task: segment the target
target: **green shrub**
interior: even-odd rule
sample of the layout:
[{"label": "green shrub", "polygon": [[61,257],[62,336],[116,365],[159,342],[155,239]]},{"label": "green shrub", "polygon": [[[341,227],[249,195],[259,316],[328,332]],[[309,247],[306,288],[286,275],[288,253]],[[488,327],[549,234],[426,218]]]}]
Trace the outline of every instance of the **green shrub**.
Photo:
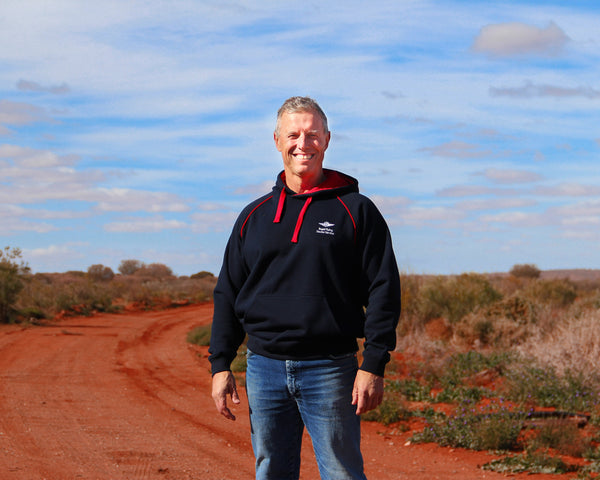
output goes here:
[{"label": "green shrub", "polygon": [[530,283],[524,290],[524,294],[535,302],[549,305],[555,307],[567,307],[573,303],[577,297],[577,290],[574,284],[569,279],[556,279],[552,280],[540,280]]},{"label": "green shrub", "polygon": [[583,437],[579,432],[578,426],[567,419],[561,418],[552,418],[544,420],[535,430],[535,434],[528,440],[527,446],[528,450],[534,451],[552,449],[562,455],[568,455],[574,457],[582,457],[584,453],[590,449],[590,440]]},{"label": "green shrub", "polygon": [[386,390],[400,395],[408,401],[415,401],[419,402],[424,401],[432,401],[431,387],[420,384],[416,379],[402,379],[398,380],[387,381]]},{"label": "green shrub", "polygon": [[546,453],[530,452],[523,454],[516,455],[494,460],[482,466],[482,469],[507,474],[527,473],[530,474],[536,473],[541,474],[562,474],[577,471],[578,466],[567,465],[564,461],[559,458],[550,456]]},{"label": "green shrub", "polygon": [[19,295],[24,287],[23,278],[25,274],[29,273],[29,268],[26,263],[21,260],[21,250],[17,248],[11,248],[7,246],[2,251],[0,248],[0,323],[7,323],[15,320],[17,312],[15,306]]},{"label": "green shrub", "polygon": [[598,407],[600,400],[600,392],[598,386],[591,384],[581,376],[568,373],[563,376],[558,376],[554,368],[545,366],[537,366],[529,361],[525,363],[516,364],[506,371],[505,376],[504,390],[508,399],[524,404],[535,404],[545,407],[550,407],[575,412],[589,412]]},{"label": "green shrub", "polygon": [[187,342],[200,346],[209,346],[210,342],[211,330],[211,325],[205,325],[194,327],[187,335]]},{"label": "green shrub", "polygon": [[447,318],[452,323],[456,323],[467,314],[497,301],[501,298],[501,294],[494,289],[489,281],[482,275],[471,273],[452,277],[437,276],[425,283],[420,292],[420,313],[426,320],[441,317]]},{"label": "green shrub", "polygon": [[515,355],[509,352],[492,352],[487,354],[473,350],[457,353],[449,357],[446,366],[445,371],[439,380],[443,386],[451,385],[452,386],[461,385],[464,381],[464,379],[472,376],[480,372],[492,369],[503,370],[507,365],[512,364],[515,360]]},{"label": "green shrub", "polygon": [[365,421],[375,421],[387,425],[405,420],[412,417],[412,413],[406,407],[398,395],[396,394],[385,392],[383,402],[375,409],[363,414],[361,418]]},{"label": "green shrub", "polygon": [[519,436],[524,424],[525,415],[518,415],[506,409],[496,406],[487,407],[483,409],[477,409],[467,406],[458,413],[428,425],[422,432],[413,436],[412,440],[416,442],[432,442],[443,446],[458,447],[476,450],[513,450],[519,447]]}]

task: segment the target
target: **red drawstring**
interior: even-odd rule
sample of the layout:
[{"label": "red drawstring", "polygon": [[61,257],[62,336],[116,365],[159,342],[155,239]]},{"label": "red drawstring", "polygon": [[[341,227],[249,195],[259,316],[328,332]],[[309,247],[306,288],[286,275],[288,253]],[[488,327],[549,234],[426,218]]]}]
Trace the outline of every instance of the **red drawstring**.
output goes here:
[{"label": "red drawstring", "polygon": [[[297,243],[299,234],[303,221],[304,216],[307,209],[312,200],[312,197],[308,197],[305,202],[299,214],[296,224],[293,236],[291,241],[294,243]],[[285,189],[282,189],[279,198],[276,213],[274,218],[273,223],[279,223],[281,220],[282,212],[284,207],[286,195]]]},{"label": "red drawstring", "polygon": [[292,243],[297,243],[300,230],[303,220],[306,211],[308,207],[312,200],[312,197],[308,197],[305,202],[303,207],[299,214],[297,221],[292,239]]},{"label": "red drawstring", "polygon": [[285,201],[285,199],[286,193],[284,187],[281,191],[279,198],[278,205],[275,217],[273,221],[273,223],[279,223],[281,219],[282,212]]}]

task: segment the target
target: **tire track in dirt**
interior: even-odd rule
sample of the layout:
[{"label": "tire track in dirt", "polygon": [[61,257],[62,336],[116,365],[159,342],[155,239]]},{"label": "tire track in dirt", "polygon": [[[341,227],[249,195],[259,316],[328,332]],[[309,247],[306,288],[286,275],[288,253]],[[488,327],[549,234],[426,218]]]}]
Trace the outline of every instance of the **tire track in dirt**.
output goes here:
[{"label": "tire track in dirt", "polygon": [[218,428],[219,417],[210,409],[212,402],[207,396],[210,374],[200,363],[196,354],[186,343],[186,333],[195,324],[210,321],[210,313],[197,308],[138,315],[103,315],[88,319],[67,320],[53,326],[22,330],[9,326],[0,339],[0,459],[0,478],[8,480],[81,478],[92,479],[126,479],[251,478],[253,462],[247,439],[242,439],[242,431],[224,432]]}]

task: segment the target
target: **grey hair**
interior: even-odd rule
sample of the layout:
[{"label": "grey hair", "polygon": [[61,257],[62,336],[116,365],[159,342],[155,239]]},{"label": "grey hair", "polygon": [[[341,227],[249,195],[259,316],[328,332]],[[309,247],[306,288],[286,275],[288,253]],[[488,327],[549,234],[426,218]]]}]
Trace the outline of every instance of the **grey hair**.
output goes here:
[{"label": "grey hair", "polygon": [[319,115],[322,121],[325,132],[326,134],[328,131],[328,123],[326,115],[316,101],[309,97],[295,96],[287,99],[278,110],[277,115],[277,119],[275,131],[275,135],[278,139],[280,131],[281,118],[284,113],[313,112]]}]

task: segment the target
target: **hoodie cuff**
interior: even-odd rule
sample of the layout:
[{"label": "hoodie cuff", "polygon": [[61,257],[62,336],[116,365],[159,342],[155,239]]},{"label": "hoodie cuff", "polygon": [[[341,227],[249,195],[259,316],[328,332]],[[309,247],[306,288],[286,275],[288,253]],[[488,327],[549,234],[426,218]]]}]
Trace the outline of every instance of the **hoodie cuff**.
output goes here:
[{"label": "hoodie cuff", "polygon": [[217,373],[221,372],[222,371],[230,371],[230,364],[226,359],[222,359],[218,358],[220,359],[215,359],[211,361],[211,373],[213,376]]},{"label": "hoodie cuff", "polygon": [[383,378],[386,364],[390,361],[390,356],[389,352],[375,349],[371,348],[371,349],[368,348],[363,351],[363,360],[360,369],[379,376]]}]

